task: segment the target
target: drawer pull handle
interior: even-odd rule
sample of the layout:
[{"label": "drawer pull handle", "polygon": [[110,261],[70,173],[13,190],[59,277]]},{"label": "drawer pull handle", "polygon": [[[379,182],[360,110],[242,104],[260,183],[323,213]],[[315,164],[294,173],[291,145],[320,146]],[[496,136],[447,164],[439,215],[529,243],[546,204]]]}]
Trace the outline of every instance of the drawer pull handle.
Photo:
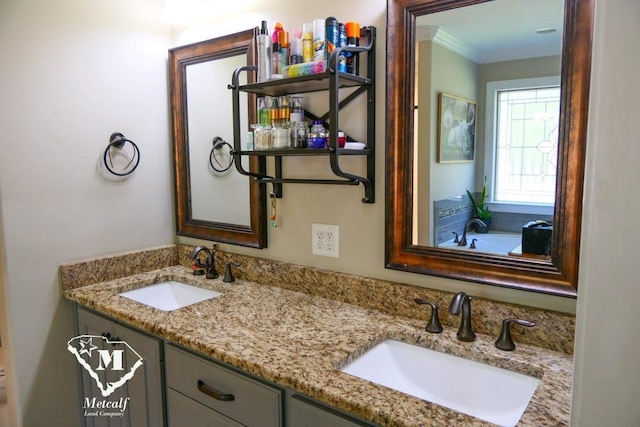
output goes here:
[{"label": "drawer pull handle", "polygon": [[219,392],[213,388],[205,384],[202,380],[197,380],[197,387],[199,391],[217,400],[222,401],[234,401],[235,398],[233,394],[224,394]]}]

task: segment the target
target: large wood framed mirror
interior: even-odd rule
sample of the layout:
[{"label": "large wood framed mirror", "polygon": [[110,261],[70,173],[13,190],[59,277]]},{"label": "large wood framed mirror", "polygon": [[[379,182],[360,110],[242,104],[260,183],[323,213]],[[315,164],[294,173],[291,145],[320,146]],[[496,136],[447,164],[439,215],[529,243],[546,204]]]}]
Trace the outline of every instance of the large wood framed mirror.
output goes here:
[{"label": "large wood framed mirror", "polygon": [[[586,134],[590,77],[594,4],[594,0],[388,0],[387,44],[386,189],[386,230],[385,263],[387,268],[568,297],[576,297],[579,255]],[[472,214],[464,217],[468,199],[465,190],[476,193],[486,184],[490,202],[495,190],[494,183],[498,178],[496,162],[492,157],[495,143],[488,128],[497,122],[496,115],[501,114],[491,109],[491,89],[498,80],[515,80],[494,63],[519,62],[518,80],[534,67],[529,58],[492,56],[474,44],[484,37],[492,39],[494,44],[504,44],[505,40],[516,41],[517,36],[500,36],[502,27],[537,32],[534,36],[554,38],[552,28],[562,36],[557,38],[558,49],[536,53],[548,64],[557,64],[557,71],[542,73],[545,77],[556,78],[557,92],[555,104],[556,123],[554,132],[545,131],[556,144],[550,150],[548,145],[537,143],[538,150],[546,149],[546,159],[556,167],[550,203],[535,203],[528,215],[549,221],[553,226],[549,251],[539,257],[516,251],[466,250],[439,242],[443,231],[453,240],[451,229],[441,228],[441,218],[462,212],[464,220],[456,230],[461,234]],[[470,137],[474,152],[457,162],[444,162],[439,157],[438,144],[447,144],[445,140],[438,141],[438,127],[444,129],[448,124],[442,95],[463,100],[465,112],[473,111],[473,119],[453,116],[465,128],[475,128]],[[540,21],[517,22],[517,10],[541,9],[548,6],[556,9]],[[435,67],[447,61],[435,53],[444,48],[470,67],[451,65],[449,69],[436,71]],[[503,46],[503,51],[520,54],[527,50],[527,45]],[[475,28],[484,33],[482,37],[467,31]],[[467,22],[455,22],[458,12]],[[427,38],[429,46],[423,47],[420,40]],[[449,193],[434,195],[445,187]],[[458,188],[450,189],[451,182],[458,182]],[[523,131],[525,141],[532,133]],[[503,77],[486,77],[493,72]],[[441,79],[435,84],[436,73]],[[466,43],[464,37],[474,37]]]},{"label": "large wood framed mirror", "polygon": [[[177,234],[181,235],[258,248],[266,247],[266,202],[265,189],[254,180],[239,174],[230,162],[233,158],[229,151],[233,145],[232,94],[228,88],[234,69],[255,63],[255,42],[256,28],[217,38],[171,49],[169,53],[169,72],[173,126],[176,221]],[[241,126],[248,131],[250,123],[255,123],[255,97],[247,94],[241,101]],[[246,169],[257,171],[261,166],[258,158],[244,159]],[[213,142],[217,136],[230,145],[221,145],[212,159]]]}]

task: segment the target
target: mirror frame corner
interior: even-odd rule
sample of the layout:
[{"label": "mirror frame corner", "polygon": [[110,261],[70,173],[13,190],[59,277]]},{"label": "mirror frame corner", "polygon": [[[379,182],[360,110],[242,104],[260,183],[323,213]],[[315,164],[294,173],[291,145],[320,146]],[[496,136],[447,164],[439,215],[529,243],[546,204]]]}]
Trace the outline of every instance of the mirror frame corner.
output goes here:
[{"label": "mirror frame corner", "polygon": [[[247,55],[247,65],[253,65],[255,61],[255,39],[258,27],[212,39],[170,49],[168,62],[169,68],[170,96],[172,120],[174,181],[175,193],[176,234],[179,235],[256,248],[267,248],[266,193],[265,187],[249,177],[250,225],[233,224],[192,218],[191,186],[190,181],[187,115],[186,66],[222,58],[233,55],[243,54]],[[255,95],[249,95],[249,108],[248,115],[250,122],[255,121]],[[257,158],[250,158],[250,170],[257,170],[261,167]]]},{"label": "mirror frame corner", "polygon": [[479,3],[487,0],[387,0],[387,12],[386,135],[386,177],[385,268],[573,298],[577,295],[582,205],[590,79],[594,12],[594,0],[565,0],[565,8],[561,82],[561,118],[559,138],[558,167],[551,262],[479,253],[471,254],[459,251],[418,246],[412,242],[413,202],[413,122],[415,56],[413,48],[416,16]]}]

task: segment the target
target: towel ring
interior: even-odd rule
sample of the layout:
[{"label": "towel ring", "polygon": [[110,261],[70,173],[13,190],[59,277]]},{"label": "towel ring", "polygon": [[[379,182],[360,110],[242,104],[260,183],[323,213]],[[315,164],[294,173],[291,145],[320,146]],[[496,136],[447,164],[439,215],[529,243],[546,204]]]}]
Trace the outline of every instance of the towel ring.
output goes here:
[{"label": "towel ring", "polygon": [[[135,171],[139,164],[140,160],[140,152],[138,146],[132,141],[126,138],[122,133],[115,132],[110,135],[110,142],[104,153],[103,160],[105,166],[109,172],[117,176],[126,176]],[[133,151],[132,157],[121,171],[115,171],[114,168],[111,156],[111,149],[123,149],[127,142],[132,145]]]},{"label": "towel ring", "polygon": [[[233,164],[234,160],[233,153],[233,147],[229,143],[224,141],[221,137],[217,136],[212,140],[213,147],[211,150],[209,158],[209,163],[212,169],[220,174],[229,170]],[[216,156],[216,152],[221,152],[221,149],[226,145],[229,149],[229,162],[226,166],[221,163]],[[214,165],[214,161],[217,165],[219,166]]]}]

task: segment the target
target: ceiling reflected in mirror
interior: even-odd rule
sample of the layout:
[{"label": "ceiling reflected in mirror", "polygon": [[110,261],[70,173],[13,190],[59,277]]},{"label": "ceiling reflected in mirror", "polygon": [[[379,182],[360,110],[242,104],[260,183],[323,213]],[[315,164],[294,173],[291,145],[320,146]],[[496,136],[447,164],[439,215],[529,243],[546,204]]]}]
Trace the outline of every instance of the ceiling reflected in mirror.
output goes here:
[{"label": "ceiling reflected in mirror", "polygon": [[424,15],[416,17],[416,40],[430,38],[480,64],[503,61],[561,54],[563,29],[564,0],[495,0],[488,2]]}]

